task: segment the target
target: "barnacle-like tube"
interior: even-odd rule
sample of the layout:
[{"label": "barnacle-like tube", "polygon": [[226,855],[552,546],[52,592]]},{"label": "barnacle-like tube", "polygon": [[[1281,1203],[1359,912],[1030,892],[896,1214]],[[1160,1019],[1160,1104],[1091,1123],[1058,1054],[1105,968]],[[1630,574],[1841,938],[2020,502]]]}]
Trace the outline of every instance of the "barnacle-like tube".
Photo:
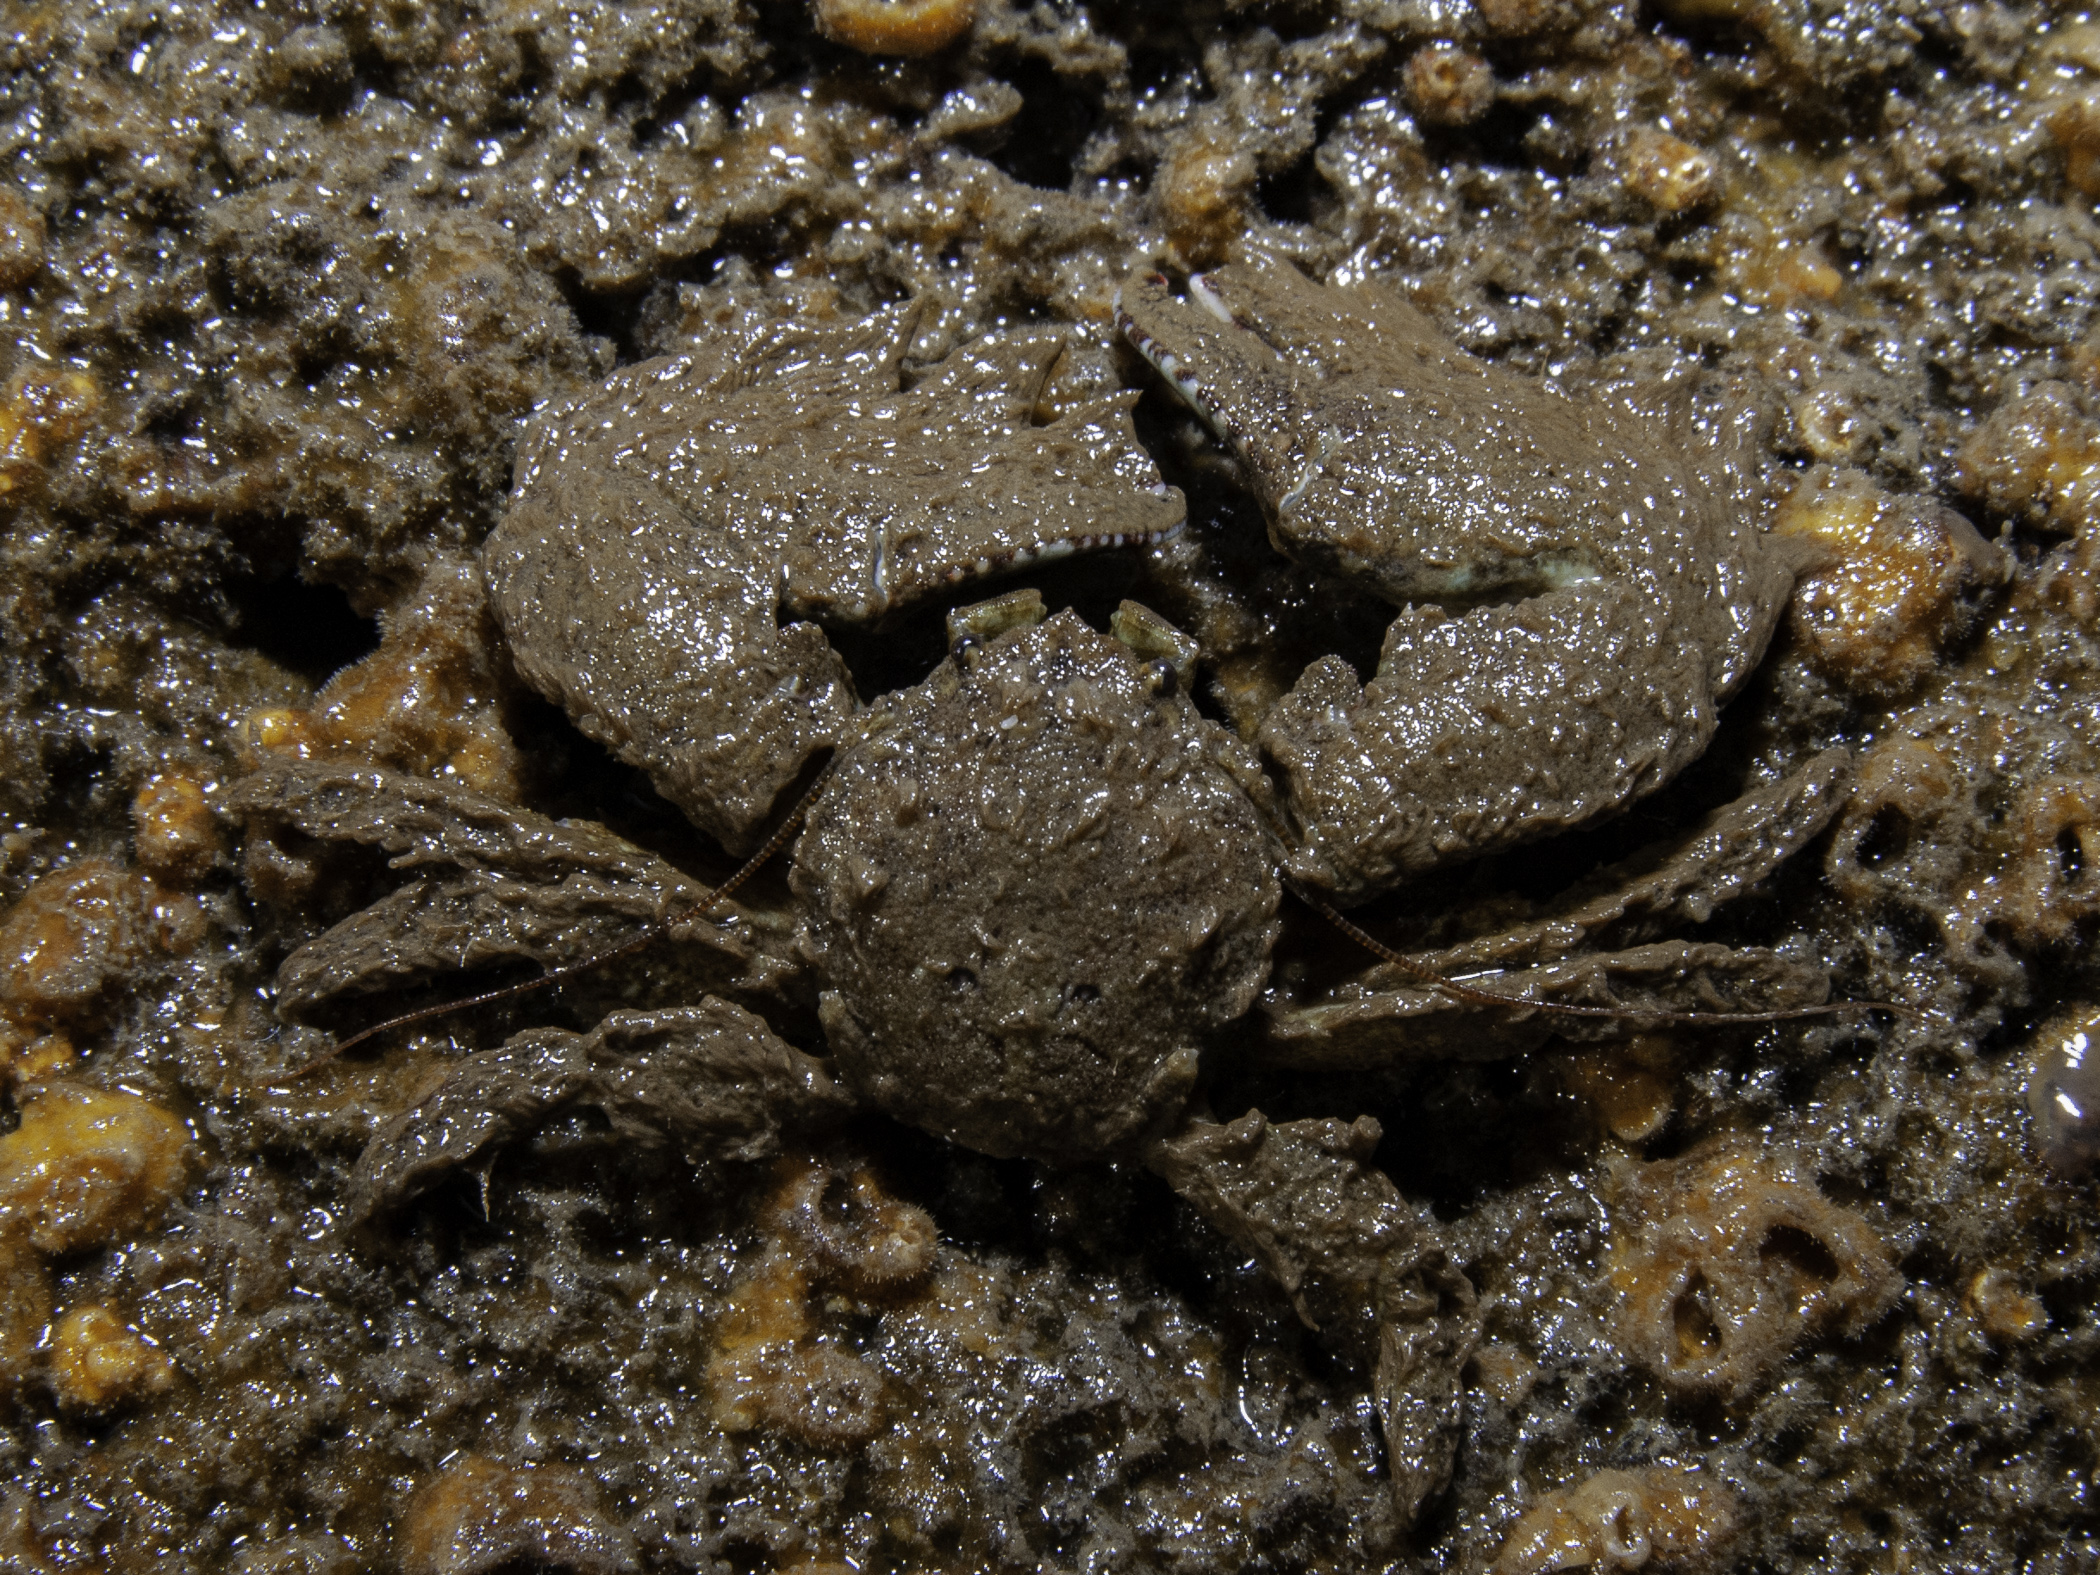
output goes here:
[{"label": "barnacle-like tube", "polygon": [[904,1292],[924,1278],[932,1266],[936,1235],[932,1220],[921,1210],[888,1196],[865,1164],[833,1164],[805,1155],[781,1160],[777,1186],[760,1212],[761,1224],[771,1238],[755,1264],[739,1278],[720,1326],[707,1372],[718,1422],[727,1430],[780,1432],[816,1449],[850,1449],[871,1440],[885,1425],[883,1382],[878,1371],[821,1333],[811,1308],[815,1292],[829,1288],[864,1297]]},{"label": "barnacle-like tube", "polygon": [[902,1289],[923,1277],[932,1265],[936,1234],[932,1219],[922,1210],[889,1197],[866,1166],[849,1169],[813,1163],[792,1168],[768,1208],[769,1222],[793,1235],[809,1252],[813,1270],[821,1277],[858,1294],[867,1295]]},{"label": "barnacle-like tube", "polygon": [[524,1565],[570,1571],[578,1575],[622,1575],[640,1568],[633,1536],[602,1513],[594,1485],[581,1473],[560,1465],[509,1466],[469,1453],[456,1460],[420,1492],[407,1509],[397,1540],[396,1555],[404,1575],[471,1575]]},{"label": "barnacle-like tube", "polygon": [[1861,1216],[1826,1199],[1813,1185],[1793,1177],[1771,1156],[1747,1144],[1731,1143],[1634,1169],[1623,1178],[1614,1214],[1630,1226],[1614,1243],[1608,1272],[1619,1295],[1618,1330],[1625,1349],[1674,1391],[1739,1399],[1759,1388],[1800,1340],[1821,1329],[1856,1335],[1883,1315],[1904,1285],[1880,1239]]},{"label": "barnacle-like tube", "polygon": [[1816,664],[1840,681],[1870,696],[1897,697],[1913,689],[1937,667],[1942,649],[1972,625],[1982,591],[2003,582],[2011,564],[1963,518],[1937,501],[1884,493],[1860,471],[1817,467],[1798,484],[1774,521],[1774,533],[1814,542],[1827,556],[1802,580],[1790,608],[1793,628]]},{"label": "barnacle-like tube", "polygon": [[1724,1485],[1696,1470],[1657,1466],[1634,1471],[1603,1470],[1573,1486],[1548,1495],[1517,1521],[1503,1542],[1489,1575],[1540,1575],[1572,1568],[1607,1570],[1639,1569],[1653,1563],[1681,1569],[1700,1567],[1732,1538],[1739,1522],[1735,1498]]}]

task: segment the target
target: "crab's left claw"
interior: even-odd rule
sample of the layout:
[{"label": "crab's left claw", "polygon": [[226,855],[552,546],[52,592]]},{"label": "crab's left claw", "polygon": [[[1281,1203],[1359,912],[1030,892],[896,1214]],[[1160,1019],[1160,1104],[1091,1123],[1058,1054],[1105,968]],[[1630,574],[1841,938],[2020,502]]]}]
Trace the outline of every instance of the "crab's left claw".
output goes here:
[{"label": "crab's left claw", "polygon": [[1368,1163],[1381,1134],[1377,1121],[1317,1119],[1271,1124],[1256,1110],[1226,1125],[1196,1121],[1150,1147],[1146,1162],[1230,1238],[1251,1252],[1287,1293],[1301,1319],[1346,1355],[1372,1369],[1398,1512],[1410,1524],[1448,1481],[1461,1432],[1461,1372],[1480,1336],[1480,1314],[1472,1284],[1449,1257],[1430,1213],[1409,1206],[1388,1177]]}]

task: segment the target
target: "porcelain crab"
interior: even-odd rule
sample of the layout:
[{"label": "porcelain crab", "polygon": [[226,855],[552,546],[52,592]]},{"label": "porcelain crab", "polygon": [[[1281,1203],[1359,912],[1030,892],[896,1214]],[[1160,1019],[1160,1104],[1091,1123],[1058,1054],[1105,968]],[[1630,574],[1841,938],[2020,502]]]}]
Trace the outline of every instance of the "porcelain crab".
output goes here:
[{"label": "porcelain crab", "polygon": [[[357,1167],[354,1206],[371,1215],[565,1110],[591,1106],[616,1137],[749,1158],[863,1104],[971,1149],[1056,1163],[1108,1157],[1147,1164],[1271,1271],[1307,1324],[1372,1371],[1400,1512],[1410,1518],[1448,1476],[1477,1308],[1434,1223],[1372,1165],[1376,1121],[1211,1119],[1202,1058],[1225,1042],[1289,1063],[1331,1065],[1408,1055],[1506,1053],[1553,1033],[1552,1002],[1643,1012],[1784,1007],[1821,997],[1821,970],[1765,954],[1670,942],[1583,953],[1705,915],[1814,835],[1843,797],[1844,760],[1824,755],[1528,923],[1436,961],[1499,970],[1503,1006],[1452,1000],[1388,970],[1327,1001],[1263,1000],[1287,880],[1351,899],[1430,865],[1599,815],[1661,781],[1704,748],[1718,703],[1757,660],[1793,574],[1701,469],[1628,408],[1603,415],[1451,350],[1400,303],[1276,270],[1228,270],[1191,283],[1191,305],[1148,276],[1126,287],[1122,330],[1234,446],[1282,549],[1374,584],[1401,607],[1368,685],[1337,660],[1317,663],[1248,743],[1206,717],[1191,697],[1197,643],[1132,601],[1101,632],[1027,588],[949,614],[950,654],[924,679],[863,706],[810,614],[853,618],[1057,551],[1158,539],[1181,518],[1113,395],[1043,423],[1035,396],[1054,344],[1014,335],[959,353],[904,389],[901,311],[844,330],[764,329],[631,369],[527,433],[509,519],[485,548],[488,589],[519,669],[734,850],[752,846],[818,748],[837,752],[793,851],[790,918],[708,901],[678,870],[602,831],[356,763],[271,762],[234,794],[250,826],[378,845],[415,879],[292,953],[279,977],[289,1011],[440,971],[523,957],[561,966],[657,924],[696,957],[697,1004],[613,1014],[591,1033],[536,1029],[480,1053],[378,1131]],[[823,1046],[791,1044],[766,1013],[797,989],[814,989]]]}]

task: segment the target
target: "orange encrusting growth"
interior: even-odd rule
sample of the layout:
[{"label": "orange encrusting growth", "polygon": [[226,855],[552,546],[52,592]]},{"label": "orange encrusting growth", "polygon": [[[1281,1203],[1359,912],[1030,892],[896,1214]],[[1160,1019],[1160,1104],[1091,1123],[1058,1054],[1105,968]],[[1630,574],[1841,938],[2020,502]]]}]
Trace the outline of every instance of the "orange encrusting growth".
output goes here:
[{"label": "orange encrusting growth", "polygon": [[497,683],[489,656],[486,604],[479,573],[472,564],[460,563],[433,569],[415,594],[384,615],[379,648],[331,677],[307,708],[273,707],[252,713],[246,723],[247,741],[255,750],[305,759],[358,754],[418,775],[449,775],[484,793],[515,798],[520,759],[497,711]]},{"label": "orange encrusting growth", "polygon": [[1681,1570],[1705,1569],[1736,1532],[1740,1519],[1735,1497],[1726,1486],[1696,1469],[1653,1465],[1639,1470],[1605,1470],[1542,1499],[1506,1535],[1489,1575],[1543,1575],[1572,1568],[1635,1569],[1652,1563]]},{"label": "orange encrusting growth", "polygon": [[968,31],[975,19],[976,0],[817,0],[816,13],[819,31],[834,41],[871,55],[928,56],[948,46]]},{"label": "orange encrusting growth", "polygon": [[1786,1172],[1780,1160],[1743,1140],[1722,1140],[1675,1159],[1632,1168],[1621,1176],[1608,1273],[1618,1297],[1619,1336],[1625,1350],[1674,1391],[1741,1399],[1768,1383],[1796,1343],[1823,1329],[1858,1334],[1892,1306],[1904,1283],[1879,1237],[1865,1220]]},{"label": "orange encrusting growth", "polygon": [[718,1325],[707,1372],[718,1424],[731,1433],[758,1430],[783,1433],[819,1449],[854,1448],[874,1437],[884,1424],[881,1376],[857,1356],[821,1333],[811,1310],[816,1292],[826,1290],[856,1298],[887,1299],[912,1290],[932,1269],[936,1236],[933,1223],[924,1211],[889,1197],[867,1166],[835,1166],[805,1155],[780,1160],[776,1188],[759,1215],[770,1242],[733,1288],[728,1309]]}]

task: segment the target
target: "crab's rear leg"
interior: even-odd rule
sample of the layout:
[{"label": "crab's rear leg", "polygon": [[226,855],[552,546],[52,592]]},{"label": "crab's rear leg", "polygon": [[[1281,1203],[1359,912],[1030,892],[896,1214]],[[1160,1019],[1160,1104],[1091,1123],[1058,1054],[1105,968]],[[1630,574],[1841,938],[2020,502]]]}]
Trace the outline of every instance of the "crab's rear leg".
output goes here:
[{"label": "crab's rear leg", "polygon": [[439,1088],[383,1123],[368,1143],[352,1176],[351,1216],[361,1220],[405,1201],[451,1172],[572,1112],[593,1111],[603,1118],[605,1136],[626,1151],[671,1149],[688,1161],[765,1159],[777,1150],[781,1131],[844,1115],[853,1105],[820,1062],[783,1042],[758,1017],[730,1003],[708,996],[695,1007],[614,1013],[587,1035],[545,1028],[518,1034],[498,1048],[468,1056]]},{"label": "crab's rear leg", "polygon": [[796,969],[785,933],[769,928],[763,915],[726,907],[703,913],[707,891],[661,858],[590,822],[560,822],[448,782],[406,776],[354,761],[269,761],[232,787],[225,811],[247,825],[250,875],[287,881],[302,839],[368,845],[390,855],[390,865],[417,877],[292,951],[277,975],[279,1010],[298,1018],[337,998],[391,991],[440,975],[528,960],[550,969],[570,966],[665,925],[702,988],[739,994],[773,994]]},{"label": "crab's rear leg", "polygon": [[1526,1054],[1557,1038],[1572,1042],[1620,1039],[1688,1022],[1740,1022],[1808,1014],[1827,1005],[1831,991],[1827,968],[1766,949],[1667,941],[1607,953],[1587,954],[1530,968],[1477,975],[1464,982],[1500,998],[1493,1005],[1451,996],[1428,984],[1396,982],[1303,1004],[1269,1003],[1266,1040],[1252,1053],[1267,1064],[1302,1071],[1357,1070],[1455,1060],[1493,1060]]},{"label": "crab's rear leg", "polygon": [[1376,1121],[1316,1119],[1272,1124],[1256,1110],[1226,1125],[1196,1120],[1149,1148],[1146,1162],[1226,1235],[1249,1251],[1282,1286],[1302,1320],[1345,1355],[1372,1370],[1398,1511],[1410,1523],[1448,1480],[1460,1434],[1462,1369],[1480,1336],[1479,1311],[1471,1282],[1448,1257],[1439,1229],[1427,1211],[1409,1206],[1387,1176],[1369,1164],[1381,1132]]}]

